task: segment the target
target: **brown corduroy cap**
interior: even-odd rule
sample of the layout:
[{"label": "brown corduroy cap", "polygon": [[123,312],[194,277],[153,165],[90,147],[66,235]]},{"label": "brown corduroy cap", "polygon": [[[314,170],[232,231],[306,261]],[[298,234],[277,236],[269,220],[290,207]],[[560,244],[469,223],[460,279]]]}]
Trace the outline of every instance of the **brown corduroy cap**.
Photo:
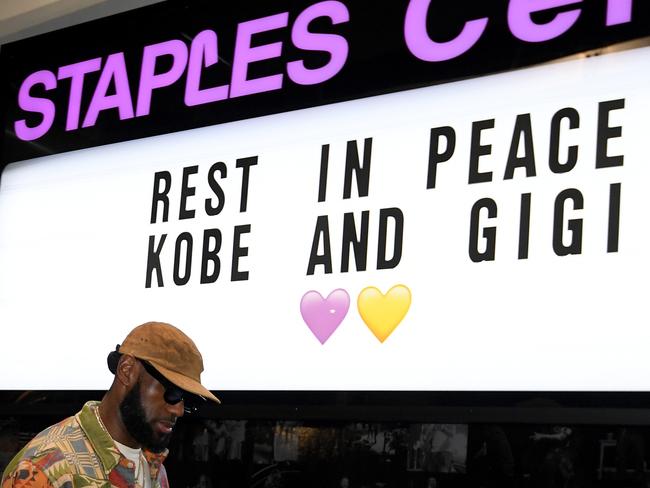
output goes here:
[{"label": "brown corduroy cap", "polygon": [[169,324],[160,322],[147,322],[133,329],[127,336],[119,348],[119,353],[128,354],[148,362],[166,378],[181,389],[219,403],[221,401],[200,383],[200,374],[204,370],[202,356],[193,341],[179,329]]}]

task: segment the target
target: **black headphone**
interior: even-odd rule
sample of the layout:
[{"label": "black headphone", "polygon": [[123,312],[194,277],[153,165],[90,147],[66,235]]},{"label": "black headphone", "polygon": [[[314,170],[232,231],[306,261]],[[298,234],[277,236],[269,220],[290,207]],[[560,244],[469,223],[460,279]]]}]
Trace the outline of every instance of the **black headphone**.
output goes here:
[{"label": "black headphone", "polygon": [[107,362],[109,371],[113,374],[116,374],[118,363],[120,358],[122,354],[119,351],[120,346],[118,343],[115,350],[110,352],[107,357]]}]

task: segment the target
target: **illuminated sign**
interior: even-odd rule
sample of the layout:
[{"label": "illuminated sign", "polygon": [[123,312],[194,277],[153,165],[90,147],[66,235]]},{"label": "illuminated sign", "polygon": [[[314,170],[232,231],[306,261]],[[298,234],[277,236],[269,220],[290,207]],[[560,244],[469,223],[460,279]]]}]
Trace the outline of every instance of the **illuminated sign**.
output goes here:
[{"label": "illuminated sign", "polygon": [[[222,124],[13,163],[4,170],[0,186],[0,314],[5,347],[0,363],[3,389],[103,389],[111,377],[102,359],[135,324],[158,319],[178,325],[197,341],[206,361],[205,382],[213,390],[497,390],[649,391],[650,379],[644,348],[648,338],[644,289],[637,278],[648,266],[646,213],[647,151],[647,115],[650,111],[650,48],[647,47]],[[40,358],[48,364],[56,356],[56,374],[44,374]]]},{"label": "illuminated sign", "polygon": [[[120,19],[100,21],[77,27],[68,35],[53,33],[50,39],[10,45],[5,50],[5,125],[11,134],[4,147],[4,161],[15,161],[43,154],[43,148],[59,152],[154,135],[385,93],[518,67],[650,34],[647,21],[647,5],[629,0],[610,0],[599,3],[576,0],[512,0],[496,4],[449,2],[440,6],[428,0],[393,1],[379,12],[374,4],[328,0],[317,2],[285,2],[248,8],[246,16],[200,1],[186,7],[162,5],[131,14],[135,28],[125,29]],[[103,38],[107,43],[87,47],[77,39]],[[139,23],[151,23],[150,17],[160,18],[155,29],[139,30]],[[39,141],[32,147],[24,141]]]}]

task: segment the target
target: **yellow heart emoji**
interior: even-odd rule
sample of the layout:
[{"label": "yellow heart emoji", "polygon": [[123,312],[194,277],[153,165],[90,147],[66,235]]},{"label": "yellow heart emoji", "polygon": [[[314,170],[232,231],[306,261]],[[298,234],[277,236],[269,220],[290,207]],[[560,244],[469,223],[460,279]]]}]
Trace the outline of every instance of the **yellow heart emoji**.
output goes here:
[{"label": "yellow heart emoji", "polygon": [[367,287],[361,291],[358,297],[357,304],[360,315],[370,330],[382,344],[387,339],[403,319],[408,311],[411,303],[411,293],[408,287],[401,285],[396,285],[389,290],[386,295],[383,295],[380,290],[375,287]]}]

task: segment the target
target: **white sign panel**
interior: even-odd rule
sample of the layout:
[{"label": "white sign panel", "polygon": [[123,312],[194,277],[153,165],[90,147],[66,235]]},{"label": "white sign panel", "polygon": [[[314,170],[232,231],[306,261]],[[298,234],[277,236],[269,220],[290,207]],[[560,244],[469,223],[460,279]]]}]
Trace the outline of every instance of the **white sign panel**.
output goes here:
[{"label": "white sign panel", "polygon": [[637,50],[304,110],[10,164],[3,173],[0,190],[0,323],[4,345],[0,360],[0,389],[104,389],[112,381],[104,359],[134,326],[151,319],[173,323],[193,338],[205,357],[204,384],[218,390],[650,390],[650,366],[645,349],[650,342],[645,273],[650,269],[648,210],[648,115],[650,111],[650,50]]}]

